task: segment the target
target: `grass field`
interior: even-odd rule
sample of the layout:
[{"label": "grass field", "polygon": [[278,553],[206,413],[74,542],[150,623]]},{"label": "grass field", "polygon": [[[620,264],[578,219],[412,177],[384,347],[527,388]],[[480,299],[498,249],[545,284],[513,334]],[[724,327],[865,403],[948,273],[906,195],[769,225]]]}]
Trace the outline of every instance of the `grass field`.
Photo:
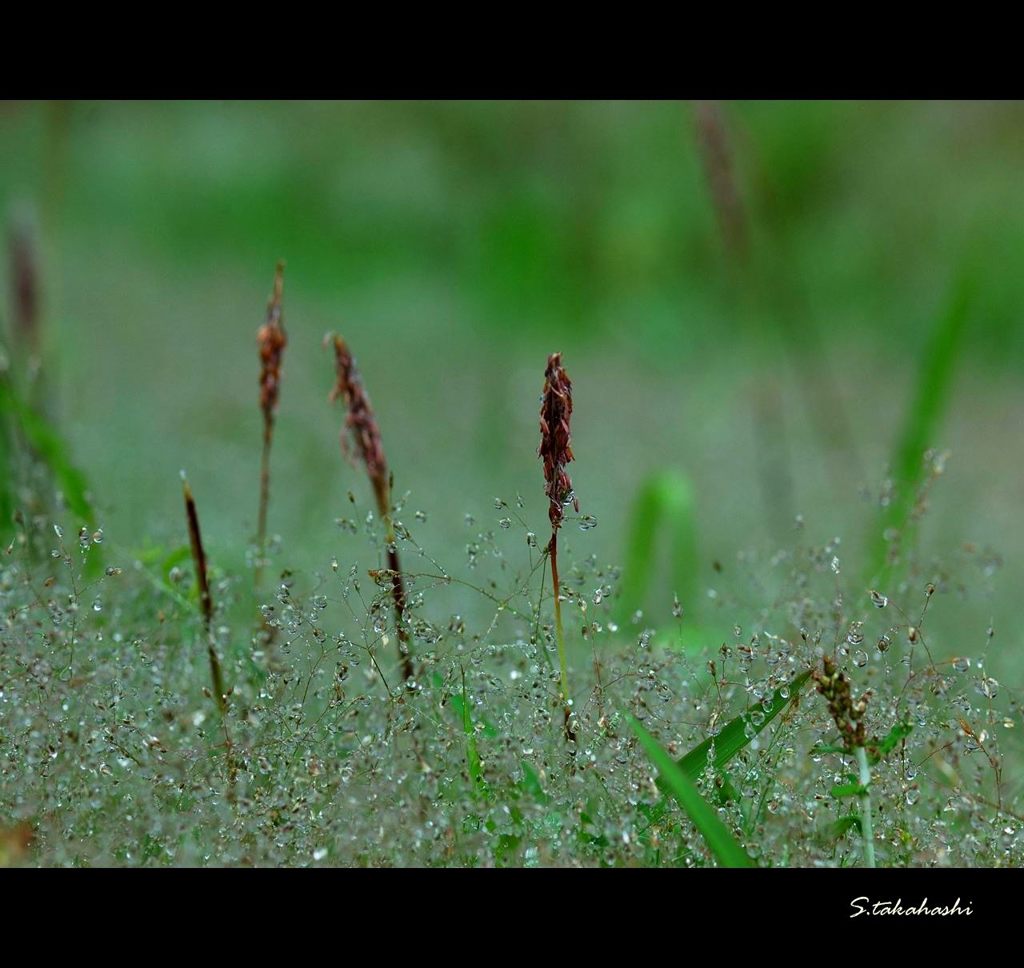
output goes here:
[{"label": "grass field", "polygon": [[[1024,105],[1009,103],[76,103],[7,103],[0,107],[0,181],[8,243],[0,389],[0,605],[0,865],[278,865],[1017,866],[1022,856],[1021,642],[1014,595],[1021,582],[1024,250]],[[555,617],[539,421],[548,355],[559,351],[572,383],[572,505],[558,534],[562,635]],[[256,579],[262,415],[258,346],[277,261],[284,260],[284,348],[273,428],[266,564]],[[327,400],[338,374],[326,333],[341,333],[355,357],[387,457],[387,476],[369,476],[358,440],[338,447],[351,399]],[[209,573],[211,616],[204,618],[182,495],[182,469],[193,491]]]}]

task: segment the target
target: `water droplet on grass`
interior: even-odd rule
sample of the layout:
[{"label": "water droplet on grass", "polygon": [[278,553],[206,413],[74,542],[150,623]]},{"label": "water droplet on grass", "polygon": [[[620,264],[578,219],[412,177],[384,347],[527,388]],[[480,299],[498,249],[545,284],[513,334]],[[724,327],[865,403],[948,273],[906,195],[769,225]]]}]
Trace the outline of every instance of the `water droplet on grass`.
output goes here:
[{"label": "water droplet on grass", "polygon": [[990,699],[995,697],[998,692],[999,684],[997,680],[991,677],[984,677],[976,683],[975,689],[978,693],[983,696]]}]

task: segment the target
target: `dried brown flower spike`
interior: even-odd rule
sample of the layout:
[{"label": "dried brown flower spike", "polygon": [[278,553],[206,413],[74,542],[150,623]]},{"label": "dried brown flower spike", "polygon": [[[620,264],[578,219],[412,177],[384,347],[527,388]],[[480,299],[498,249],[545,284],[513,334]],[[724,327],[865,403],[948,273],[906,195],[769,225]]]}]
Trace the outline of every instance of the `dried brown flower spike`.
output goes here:
[{"label": "dried brown flower spike", "polygon": [[548,547],[552,573],[557,645],[559,653],[562,699],[565,704],[565,728],[567,737],[574,742],[576,738],[571,716],[572,701],[569,692],[566,655],[560,605],[560,587],[557,562],[557,534],[563,520],[565,504],[571,503],[578,513],[579,504],[564,466],[572,460],[570,419],[572,412],[571,382],[561,362],[561,353],[554,353],[549,356],[545,376],[540,417],[541,442],[538,454],[543,461],[545,492],[549,499],[549,517],[552,528],[552,535]]},{"label": "dried brown flower spike", "polygon": [[578,514],[579,504],[574,494],[571,481],[564,466],[572,460],[570,421],[572,412],[571,382],[561,362],[561,353],[554,353],[549,356],[545,377],[540,418],[541,440],[539,455],[544,462],[545,492],[549,499],[549,517],[554,533],[560,526],[564,516],[564,506],[571,501]]},{"label": "dried brown flower spike", "polygon": [[[352,355],[345,341],[340,336],[333,336],[333,344],[336,366],[336,383],[330,394],[331,402],[342,398],[348,410],[345,427],[351,434],[359,454],[367,469],[380,515],[385,522],[388,563],[391,579],[398,639],[404,679],[412,678],[414,672],[407,631],[404,626],[405,592],[391,515],[391,480],[383,447],[379,428],[369,399],[364,389]],[[340,440],[343,452],[349,456],[349,443],[344,431]]]},{"label": "dried brown flower spike", "polygon": [[259,509],[257,539],[259,559],[256,568],[256,586],[260,582],[266,543],[266,526],[269,497],[269,465],[275,413],[278,403],[283,353],[287,343],[287,336],[284,329],[282,305],[284,262],[277,262],[273,291],[268,303],[266,322],[260,327],[257,336],[261,366],[260,379],[260,405],[263,416],[263,444],[261,460]]}]

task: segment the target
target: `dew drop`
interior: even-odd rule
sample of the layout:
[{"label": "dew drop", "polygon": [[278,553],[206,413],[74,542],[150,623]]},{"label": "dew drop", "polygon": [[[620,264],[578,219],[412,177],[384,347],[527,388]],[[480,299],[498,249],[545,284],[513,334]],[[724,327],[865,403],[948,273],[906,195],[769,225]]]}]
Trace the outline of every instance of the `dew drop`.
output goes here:
[{"label": "dew drop", "polygon": [[976,683],[975,688],[978,693],[983,696],[990,699],[995,697],[998,692],[999,684],[997,680],[991,677],[984,677]]}]

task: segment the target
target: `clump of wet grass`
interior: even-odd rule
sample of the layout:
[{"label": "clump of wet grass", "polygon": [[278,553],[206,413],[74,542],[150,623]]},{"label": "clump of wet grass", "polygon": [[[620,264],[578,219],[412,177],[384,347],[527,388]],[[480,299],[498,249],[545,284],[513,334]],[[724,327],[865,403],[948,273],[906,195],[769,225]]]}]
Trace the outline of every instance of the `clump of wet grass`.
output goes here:
[{"label": "clump of wet grass", "polygon": [[[860,588],[834,540],[739,550],[732,585],[702,589],[697,572],[693,498],[680,475],[660,476],[641,495],[625,574],[593,549],[592,518],[579,519],[586,538],[559,542],[569,506],[579,512],[570,478],[572,388],[558,353],[549,357],[540,411],[549,543],[537,543],[541,507],[497,498],[498,528],[480,527],[459,565],[436,559],[417,540],[419,514],[402,523],[407,497],[395,495],[376,419],[346,342],[335,337],[335,393],[347,408],[346,426],[372,485],[369,506],[350,493],[354,520],[342,519],[336,555],[313,575],[282,574],[262,617],[275,645],[272,657],[239,635],[229,602],[241,578],[210,567],[191,488],[183,483],[189,546],[128,549],[107,541],[108,567],[95,569],[102,534],[75,512],[29,501],[10,516],[16,533],[0,558],[0,863],[57,865],[642,866],[1012,866],[1021,863],[1024,830],[1019,783],[1021,711],[1016,693],[987,671],[994,629],[979,630],[974,649],[944,641],[943,625],[969,586],[967,564],[925,562],[904,543],[904,579],[894,587]],[[676,540],[671,580],[684,601],[657,582],[652,552],[661,529]],[[367,546],[388,565],[367,570],[357,564]],[[394,683],[392,627],[398,636],[402,683]]]},{"label": "clump of wet grass", "polygon": [[[32,554],[50,520],[41,516],[24,523],[39,532],[0,559],[0,735],[0,804],[4,829],[23,831],[9,863],[74,865],[633,866],[843,866],[865,863],[865,837],[870,837],[878,866],[1000,866],[1020,863],[1023,825],[1017,787],[1005,765],[1022,722],[1016,696],[987,672],[985,630],[972,657],[943,658],[941,621],[957,604],[949,578],[904,599],[864,595],[833,569],[834,545],[793,547],[766,557],[746,552],[738,566],[759,580],[776,576],[792,593],[752,606],[722,589],[720,608],[738,624],[698,648],[679,648],[670,629],[624,633],[615,623],[617,578],[571,541],[561,548],[566,598],[566,660],[574,687],[577,754],[570,770],[564,758],[562,672],[547,659],[557,646],[545,560],[511,528],[498,528],[490,553],[469,570],[418,556],[414,528],[395,535],[419,561],[407,570],[406,624],[420,665],[415,690],[394,687],[387,668],[391,581],[334,560],[304,582],[285,576],[268,619],[279,643],[272,662],[235,639],[229,614],[212,606],[223,582],[205,569],[207,591],[123,549],[107,548],[118,562],[94,580],[87,573],[92,544],[58,540],[51,555]],[[196,620],[221,651],[232,732],[226,756],[219,709],[209,716],[209,656],[194,647]],[[811,670],[872,699],[845,719],[808,685]],[[601,681],[588,669],[578,629],[601,656]],[[361,538],[376,548],[386,526],[377,516]],[[867,782],[859,772],[859,748],[871,768]],[[525,506],[514,511],[528,529],[532,512]],[[595,605],[594,586],[612,589]]]}]

